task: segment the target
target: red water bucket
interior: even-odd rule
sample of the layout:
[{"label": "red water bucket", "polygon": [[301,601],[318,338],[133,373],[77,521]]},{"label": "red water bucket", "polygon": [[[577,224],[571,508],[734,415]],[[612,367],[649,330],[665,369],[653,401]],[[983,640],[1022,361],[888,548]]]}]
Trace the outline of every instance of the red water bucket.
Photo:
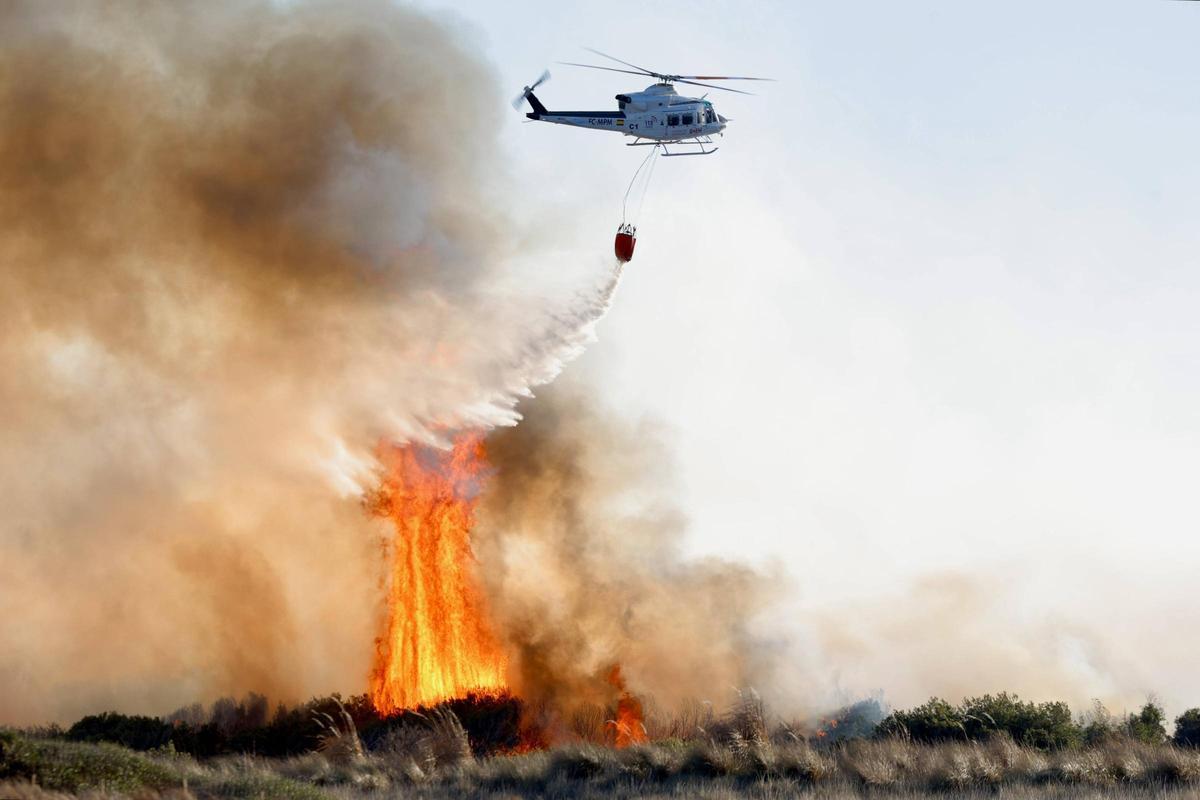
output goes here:
[{"label": "red water bucket", "polygon": [[615,255],[618,260],[624,263],[631,261],[636,243],[636,229],[631,225],[623,225],[618,228],[614,244]]}]

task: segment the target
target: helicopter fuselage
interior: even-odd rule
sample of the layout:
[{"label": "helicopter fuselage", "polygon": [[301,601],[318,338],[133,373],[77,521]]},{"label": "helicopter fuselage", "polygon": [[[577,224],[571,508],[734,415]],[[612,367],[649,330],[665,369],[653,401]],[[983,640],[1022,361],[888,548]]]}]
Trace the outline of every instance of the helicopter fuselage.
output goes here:
[{"label": "helicopter fuselage", "polygon": [[729,122],[714,110],[711,102],[705,99],[679,96],[670,83],[657,83],[642,91],[617,95],[619,111],[559,111],[546,109],[531,91],[525,94],[534,110],[525,115],[532,120],[598,130],[614,131],[633,137],[667,143],[688,141],[721,133]]}]

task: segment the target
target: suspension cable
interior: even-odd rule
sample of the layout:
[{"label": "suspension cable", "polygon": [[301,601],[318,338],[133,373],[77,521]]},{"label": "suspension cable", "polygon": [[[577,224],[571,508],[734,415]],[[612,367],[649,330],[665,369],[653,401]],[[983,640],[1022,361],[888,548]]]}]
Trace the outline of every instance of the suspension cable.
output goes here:
[{"label": "suspension cable", "polygon": [[[627,206],[629,195],[638,177],[647,163],[650,163],[658,151],[658,145],[653,145],[650,152],[638,167],[633,176],[623,198],[622,209],[622,226],[626,221]],[[648,187],[650,176],[653,171],[653,164],[651,164],[651,168],[647,173],[646,184]],[[641,205],[639,202],[638,210],[640,213]],[[642,195],[642,200],[644,200],[644,191]]]}]

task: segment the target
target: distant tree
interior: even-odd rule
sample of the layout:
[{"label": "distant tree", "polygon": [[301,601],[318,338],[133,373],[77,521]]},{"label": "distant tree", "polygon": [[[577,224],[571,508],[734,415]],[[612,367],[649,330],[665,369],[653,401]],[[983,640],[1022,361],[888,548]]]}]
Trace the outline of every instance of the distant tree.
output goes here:
[{"label": "distant tree", "polygon": [[199,703],[193,703],[189,705],[181,707],[163,717],[164,721],[171,724],[181,723],[193,726],[199,726],[205,724],[208,720],[202,705]]},{"label": "distant tree", "polygon": [[222,697],[213,702],[208,715],[208,721],[216,725],[226,735],[232,732],[236,723],[237,715],[237,701],[232,697]]},{"label": "distant tree", "polygon": [[1126,721],[1126,730],[1132,739],[1149,744],[1161,744],[1166,741],[1167,735],[1164,724],[1166,717],[1164,711],[1152,698],[1143,707],[1139,713],[1129,715]]},{"label": "distant tree", "polygon": [[1175,720],[1175,729],[1173,739],[1175,745],[1183,747],[1200,747],[1200,708],[1193,708],[1186,711]]},{"label": "distant tree", "polygon": [[234,737],[264,727],[268,722],[269,704],[265,696],[250,691],[241,701],[231,697],[221,698],[214,702],[207,720],[217,725],[227,736]]}]

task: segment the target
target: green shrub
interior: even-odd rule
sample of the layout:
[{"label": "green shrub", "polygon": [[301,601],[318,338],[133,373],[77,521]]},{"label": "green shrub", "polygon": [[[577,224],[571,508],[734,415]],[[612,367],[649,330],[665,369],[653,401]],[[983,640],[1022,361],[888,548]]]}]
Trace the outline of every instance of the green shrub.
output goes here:
[{"label": "green shrub", "polygon": [[1003,692],[999,694],[965,699],[960,709],[969,738],[981,741],[997,733],[1007,733],[1016,743],[1044,750],[1055,750],[1079,745],[1083,739],[1083,732],[1073,720],[1069,706],[1062,701],[1038,703],[1020,701],[1018,696]]},{"label": "green shrub", "polygon": [[145,756],[114,744],[106,743],[97,744],[56,740],[41,740],[9,735],[5,737],[0,765],[0,780],[34,780],[45,788],[69,792],[91,789],[101,789],[130,792],[146,789],[161,789],[182,784],[182,777],[176,771]]},{"label": "green shrub", "polygon": [[967,699],[958,707],[938,698],[933,698],[915,709],[894,711],[880,723],[876,730],[876,737],[883,738],[899,735],[919,742],[930,743],[967,740],[984,741],[998,734],[1006,734],[1019,744],[1044,750],[1053,750],[1079,745],[1083,739],[1083,731],[1072,719],[1069,707],[1063,702],[1034,703],[1022,701],[1015,695],[1002,693]]},{"label": "green shrub", "polygon": [[1152,700],[1145,704],[1138,714],[1129,714],[1126,723],[1126,729],[1131,738],[1147,744],[1157,745],[1165,742],[1167,738],[1164,722],[1166,718],[1163,709]]},{"label": "green shrub", "polygon": [[913,709],[892,711],[876,728],[876,737],[883,738],[894,736],[900,736],[922,742],[935,742],[965,739],[966,734],[961,711],[946,701],[939,698],[932,698],[924,704]]},{"label": "green shrub", "polygon": [[1176,719],[1173,740],[1174,744],[1181,747],[1200,747],[1200,708],[1193,708],[1186,711]]}]

